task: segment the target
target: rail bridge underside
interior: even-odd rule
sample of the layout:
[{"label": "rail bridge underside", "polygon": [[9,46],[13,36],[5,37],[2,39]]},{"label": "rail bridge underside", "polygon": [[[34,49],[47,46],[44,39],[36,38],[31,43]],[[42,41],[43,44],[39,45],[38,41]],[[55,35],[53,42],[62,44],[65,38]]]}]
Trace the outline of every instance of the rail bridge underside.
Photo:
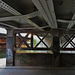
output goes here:
[{"label": "rail bridge underside", "polygon": [[[41,31],[42,32],[38,31],[35,31],[35,32],[31,30],[10,30],[9,28],[7,35],[7,42],[6,46],[7,58],[7,65],[15,65],[14,61],[15,59],[15,52],[16,54],[18,49],[19,51],[26,50],[31,50],[36,51],[34,50],[41,51],[51,51],[54,57],[53,59],[56,60],[57,57],[64,51],[75,51],[75,40],[74,42],[75,38],[75,33],[73,32],[65,32],[64,34],[64,31],[60,31],[56,30],[47,32]],[[39,40],[38,43],[37,42],[34,46],[34,41],[32,40],[36,39],[36,36]],[[38,46],[42,43],[44,46],[40,46],[42,47]],[[21,46],[22,45],[24,46]]]},{"label": "rail bridge underside", "polygon": [[[53,56],[53,63],[57,61],[57,58],[60,58],[60,54],[66,52],[64,53],[68,53],[70,51],[74,53],[75,49],[75,1],[73,0],[0,0],[0,27],[2,27],[6,29],[7,31],[7,37],[3,38],[7,40],[6,43],[3,44],[2,42],[0,45],[4,47],[5,47],[6,44],[6,56],[7,60],[6,61],[8,66],[13,65],[15,65],[15,52],[16,54],[19,49],[19,51],[26,50],[31,50],[36,51],[34,50],[41,51],[39,50],[44,51],[51,52]],[[38,38],[38,42],[37,40]],[[40,45],[42,46],[39,46]]]}]

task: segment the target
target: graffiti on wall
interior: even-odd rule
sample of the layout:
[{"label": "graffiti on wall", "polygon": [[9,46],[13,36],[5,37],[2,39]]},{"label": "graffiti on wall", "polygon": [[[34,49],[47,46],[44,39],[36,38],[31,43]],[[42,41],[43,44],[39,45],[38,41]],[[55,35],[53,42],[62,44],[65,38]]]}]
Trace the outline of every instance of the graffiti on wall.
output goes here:
[{"label": "graffiti on wall", "polygon": [[7,60],[11,60],[12,62],[13,58],[13,38],[12,37],[8,37],[7,40],[6,50],[6,54]]}]

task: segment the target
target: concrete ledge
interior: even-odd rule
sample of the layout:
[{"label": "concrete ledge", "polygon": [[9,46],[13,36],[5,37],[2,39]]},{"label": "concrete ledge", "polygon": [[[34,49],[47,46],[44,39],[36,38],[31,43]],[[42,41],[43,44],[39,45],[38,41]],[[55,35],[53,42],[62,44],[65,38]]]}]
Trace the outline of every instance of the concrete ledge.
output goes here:
[{"label": "concrete ledge", "polygon": [[9,67],[10,66],[1,68],[0,69],[32,69],[37,70],[35,69],[40,70],[75,70],[75,67],[62,67],[54,68],[46,67],[34,66],[35,67],[31,66],[11,66]]}]

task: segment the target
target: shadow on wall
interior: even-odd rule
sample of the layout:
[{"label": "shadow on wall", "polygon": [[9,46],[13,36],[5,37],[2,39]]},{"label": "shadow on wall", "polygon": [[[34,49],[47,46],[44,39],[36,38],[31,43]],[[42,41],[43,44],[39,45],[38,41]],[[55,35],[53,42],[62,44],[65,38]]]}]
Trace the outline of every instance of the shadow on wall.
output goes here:
[{"label": "shadow on wall", "polygon": [[60,66],[63,67],[75,67],[75,54],[61,54],[60,57]]}]

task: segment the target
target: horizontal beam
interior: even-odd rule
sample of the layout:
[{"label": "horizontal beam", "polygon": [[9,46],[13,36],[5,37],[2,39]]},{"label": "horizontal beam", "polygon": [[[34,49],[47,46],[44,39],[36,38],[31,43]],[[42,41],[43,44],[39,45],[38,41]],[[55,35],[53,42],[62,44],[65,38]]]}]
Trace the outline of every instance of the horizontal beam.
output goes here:
[{"label": "horizontal beam", "polygon": [[36,17],[36,16],[40,15],[40,12],[38,11],[36,11],[32,13],[26,15],[16,16],[4,17],[0,18],[0,21],[7,21],[19,19],[30,18]]},{"label": "horizontal beam", "polygon": [[16,48],[16,50],[39,50],[39,51],[43,50],[48,51],[46,50],[50,51],[49,50],[51,51],[53,49],[49,48]]},{"label": "horizontal beam", "polygon": [[42,35],[48,33],[52,34],[56,34],[58,31],[60,34],[64,34],[65,32],[65,34],[70,33],[71,34],[75,33],[75,29],[73,30],[60,29],[51,29],[48,31],[44,31],[34,30],[36,31],[32,30],[28,30],[22,29],[23,30],[15,29],[15,33],[21,32],[22,33],[31,33],[42,34]]},{"label": "horizontal beam", "polygon": [[75,51],[75,48],[60,48],[61,51]]},{"label": "horizontal beam", "polygon": [[[75,23],[72,22],[68,24],[67,29],[71,29],[75,24]],[[75,12],[72,18],[73,21],[75,18]]]},{"label": "horizontal beam", "polygon": [[1,25],[13,28],[14,29],[19,29],[17,27],[4,23],[0,22]]},{"label": "horizontal beam", "polygon": [[41,15],[39,11],[35,11],[29,14],[26,14],[25,17],[30,18],[31,18]]},{"label": "horizontal beam", "polygon": [[40,27],[43,28],[50,27],[48,25],[46,26]]},{"label": "horizontal beam", "polygon": [[75,20],[67,20],[57,19],[57,22],[68,23],[75,23]]}]

